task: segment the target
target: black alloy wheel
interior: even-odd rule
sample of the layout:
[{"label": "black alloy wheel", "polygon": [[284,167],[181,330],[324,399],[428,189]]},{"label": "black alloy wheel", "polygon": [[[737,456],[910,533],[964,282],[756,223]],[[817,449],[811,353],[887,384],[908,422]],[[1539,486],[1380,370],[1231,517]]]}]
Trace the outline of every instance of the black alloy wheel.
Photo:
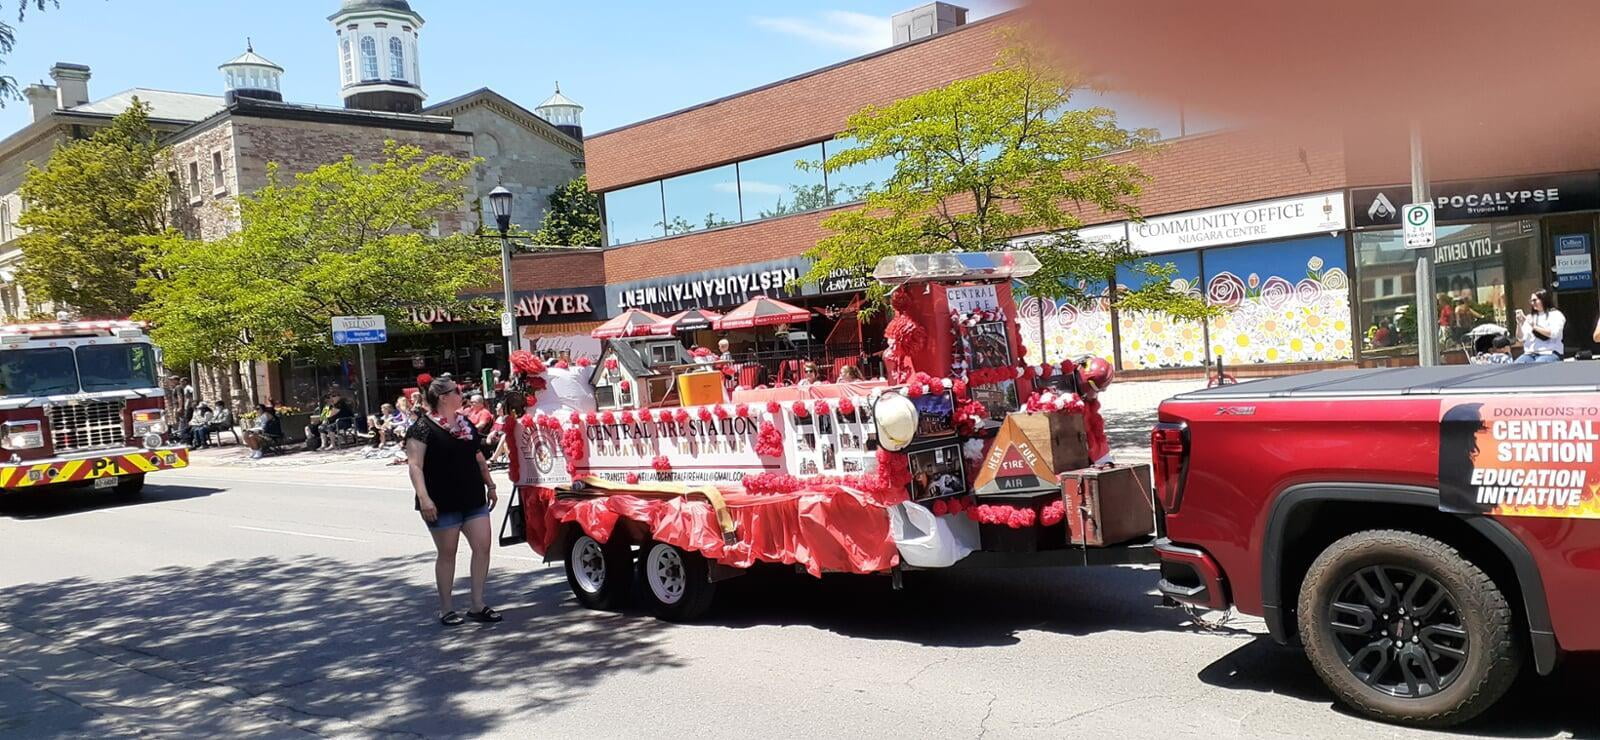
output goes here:
[{"label": "black alloy wheel", "polygon": [[1364,568],[1345,579],[1339,586],[1325,616],[1339,656],[1349,670],[1366,685],[1397,698],[1413,699],[1431,696],[1456,683],[1465,668],[1472,645],[1457,602],[1437,580],[1410,568],[1388,564]]}]

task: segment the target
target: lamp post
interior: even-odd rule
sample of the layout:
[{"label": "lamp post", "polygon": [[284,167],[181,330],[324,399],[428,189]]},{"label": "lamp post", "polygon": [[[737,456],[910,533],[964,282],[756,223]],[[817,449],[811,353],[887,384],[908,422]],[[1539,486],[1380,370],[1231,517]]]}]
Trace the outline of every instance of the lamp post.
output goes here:
[{"label": "lamp post", "polygon": [[501,320],[501,330],[505,337],[508,350],[507,359],[509,368],[510,353],[518,349],[515,320],[515,303],[511,271],[512,249],[508,234],[510,228],[513,197],[513,193],[503,186],[498,186],[488,195],[499,232],[501,244],[502,275],[504,310]]}]

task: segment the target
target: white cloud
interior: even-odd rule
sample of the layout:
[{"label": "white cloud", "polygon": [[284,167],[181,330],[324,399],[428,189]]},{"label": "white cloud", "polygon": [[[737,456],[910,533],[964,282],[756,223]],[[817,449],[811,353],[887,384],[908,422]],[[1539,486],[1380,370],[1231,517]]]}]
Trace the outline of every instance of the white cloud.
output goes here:
[{"label": "white cloud", "polygon": [[820,12],[817,17],[778,17],[764,16],[752,18],[752,22],[761,28],[796,37],[815,44],[843,49],[857,53],[866,53],[888,47],[892,40],[890,18],[849,11],[829,10]]},{"label": "white cloud", "polygon": [[742,179],[741,186],[744,192],[753,194],[776,195],[781,195],[786,193],[787,189],[781,185],[756,180]]}]

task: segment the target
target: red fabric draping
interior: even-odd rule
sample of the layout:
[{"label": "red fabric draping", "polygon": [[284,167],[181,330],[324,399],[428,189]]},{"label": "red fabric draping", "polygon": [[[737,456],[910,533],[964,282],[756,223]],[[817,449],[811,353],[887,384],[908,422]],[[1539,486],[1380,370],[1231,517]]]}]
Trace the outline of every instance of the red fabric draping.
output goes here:
[{"label": "red fabric draping", "polygon": [[655,498],[620,493],[585,499],[555,499],[551,489],[525,489],[524,515],[529,544],[542,556],[554,542],[562,524],[575,523],[600,543],[608,541],[618,521],[625,519],[644,524],[654,540],[669,543],[731,567],[746,568],[758,562],[798,564],[816,577],[827,571],[867,574],[889,570],[898,563],[898,553],[889,533],[888,511],[851,491],[831,485],[817,489],[782,495],[724,494],[736,524],[737,542],[725,545],[710,503],[685,497]]}]

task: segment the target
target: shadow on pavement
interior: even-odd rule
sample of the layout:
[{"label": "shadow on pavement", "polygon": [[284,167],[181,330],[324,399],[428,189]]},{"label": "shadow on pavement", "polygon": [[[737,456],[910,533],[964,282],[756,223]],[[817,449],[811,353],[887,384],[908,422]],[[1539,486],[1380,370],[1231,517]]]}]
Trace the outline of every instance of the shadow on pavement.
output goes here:
[{"label": "shadow on pavement", "polygon": [[[320,734],[412,733],[429,736],[476,736],[491,731],[505,732],[516,715],[549,710],[580,699],[591,685],[619,672],[648,671],[680,664],[656,644],[663,631],[656,621],[582,611],[568,604],[565,584],[556,570],[530,574],[502,573],[492,579],[490,591],[502,601],[530,601],[532,606],[503,608],[504,623],[443,628],[434,619],[431,587],[414,579],[432,566],[430,556],[385,558],[358,565],[321,556],[222,561],[202,568],[166,568],[154,573],[104,582],[80,578],[0,589],[0,619],[63,647],[81,648],[200,692],[221,687],[253,697],[250,705],[274,718]],[[159,711],[159,725],[139,728],[152,734],[181,734],[204,719],[175,704]],[[488,711],[468,708],[463,699],[476,692],[514,688],[513,699]],[[95,686],[101,701],[136,707],[149,698],[126,694],[115,680]],[[41,656],[6,654],[7,672],[22,674],[51,665]],[[19,715],[23,708],[6,706],[0,692],[0,717]]]},{"label": "shadow on pavement", "polygon": [[[1566,661],[1552,676],[1538,677],[1530,668],[1499,703],[1475,720],[1449,731],[1465,736],[1498,737],[1547,737],[1561,735],[1576,737],[1600,737],[1600,714],[1592,703],[1593,678],[1600,667],[1600,661],[1586,656]],[[1332,706],[1338,711],[1354,714],[1337,703],[1299,649],[1281,646],[1268,637],[1257,638],[1204,668],[1197,676],[1203,683],[1220,688],[1271,693],[1318,704]]]},{"label": "shadow on pavement", "polygon": [[90,487],[68,488],[57,490],[20,490],[0,493],[0,516],[19,520],[42,519],[105,509],[184,500],[209,496],[225,489],[205,486],[162,485],[149,482],[140,496],[131,498],[119,495],[111,490],[96,490]]},{"label": "shadow on pavement", "polygon": [[1077,635],[1106,631],[1146,632],[1187,630],[1188,615],[1176,610],[1155,608],[1160,600],[1151,593],[1159,574],[1153,569],[1110,567],[910,572],[905,575],[903,590],[895,592],[888,577],[831,575],[821,579],[774,568],[720,583],[715,606],[702,622],[736,628],[766,625],[809,625],[851,637],[902,641],[931,646],[972,647],[1017,644],[1020,632],[1031,630]]}]

